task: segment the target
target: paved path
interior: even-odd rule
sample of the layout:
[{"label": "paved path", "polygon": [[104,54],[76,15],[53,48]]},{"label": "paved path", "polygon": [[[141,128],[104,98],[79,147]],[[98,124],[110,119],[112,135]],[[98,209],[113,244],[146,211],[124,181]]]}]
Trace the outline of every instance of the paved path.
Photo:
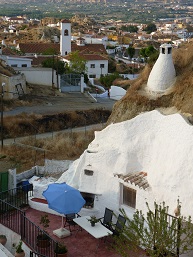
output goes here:
[{"label": "paved path", "polygon": [[22,113],[33,114],[31,113],[46,115],[59,113],[67,111],[82,110],[96,109],[100,109],[102,108],[108,110],[112,110],[113,104],[114,106],[115,100],[108,98],[97,98],[96,96],[97,102],[91,102],[91,100],[83,94],[79,93],[67,93],[62,96],[49,97],[47,101],[44,101],[44,104],[40,104],[35,106],[23,106],[17,107],[14,109],[10,111],[4,111],[4,116],[12,116],[17,115]]}]

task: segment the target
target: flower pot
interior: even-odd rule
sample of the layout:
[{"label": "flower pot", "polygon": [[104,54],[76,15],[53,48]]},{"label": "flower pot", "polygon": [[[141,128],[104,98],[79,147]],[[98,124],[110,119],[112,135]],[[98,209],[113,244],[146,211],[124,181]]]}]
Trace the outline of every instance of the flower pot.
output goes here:
[{"label": "flower pot", "polygon": [[95,222],[91,222],[91,226],[94,227],[95,226]]},{"label": "flower pot", "polygon": [[15,257],[25,257],[25,252],[24,251],[20,253],[15,253]]},{"label": "flower pot", "polygon": [[2,236],[2,238],[0,235],[0,243],[4,246],[6,244],[7,240],[6,236]]},{"label": "flower pot", "polygon": [[46,248],[50,246],[50,242],[49,238],[43,235],[38,235],[37,238],[37,246],[41,248]]}]

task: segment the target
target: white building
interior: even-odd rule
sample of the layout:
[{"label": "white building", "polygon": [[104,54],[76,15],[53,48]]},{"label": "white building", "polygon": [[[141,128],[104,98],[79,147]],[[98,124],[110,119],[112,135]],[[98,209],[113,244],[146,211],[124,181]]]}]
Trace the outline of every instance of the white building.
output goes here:
[{"label": "white building", "polygon": [[64,20],[61,21],[61,26],[60,43],[60,52],[61,56],[64,56],[70,53],[71,51],[71,25],[70,21],[64,19]]},{"label": "white building", "polygon": [[172,216],[177,206],[177,200],[179,196],[182,207],[181,214],[187,217],[190,215],[193,217],[192,201],[193,189],[192,185],[193,181],[192,158],[193,160],[193,133],[192,126],[180,114],[175,114],[166,116],[156,111],[152,111],[140,115],[130,120],[115,124],[111,124],[100,132],[95,132],[95,138],[90,144],[87,149],[69,168],[61,177],[57,182],[64,182],[78,189],[88,197],[93,198],[94,202],[93,209],[83,210],[81,211],[91,215],[94,213],[101,217],[106,206],[118,213],[119,208],[124,208],[128,216],[131,218],[136,209],[141,210],[146,213],[146,203],[147,201],[152,209],[155,202],[160,203],[164,201],[169,207],[169,212]]},{"label": "white building", "polygon": [[148,79],[147,86],[148,90],[157,93],[163,93],[176,82],[175,81],[176,74],[172,58],[172,46],[169,44],[164,44],[160,46],[160,53],[158,58],[156,62],[153,67]]}]

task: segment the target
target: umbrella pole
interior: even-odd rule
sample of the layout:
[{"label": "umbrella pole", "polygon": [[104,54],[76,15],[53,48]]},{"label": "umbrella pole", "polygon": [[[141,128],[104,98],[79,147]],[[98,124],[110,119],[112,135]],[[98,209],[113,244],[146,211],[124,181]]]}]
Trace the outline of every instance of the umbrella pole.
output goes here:
[{"label": "umbrella pole", "polygon": [[64,227],[64,217],[62,215],[62,225],[61,229],[65,228]]}]

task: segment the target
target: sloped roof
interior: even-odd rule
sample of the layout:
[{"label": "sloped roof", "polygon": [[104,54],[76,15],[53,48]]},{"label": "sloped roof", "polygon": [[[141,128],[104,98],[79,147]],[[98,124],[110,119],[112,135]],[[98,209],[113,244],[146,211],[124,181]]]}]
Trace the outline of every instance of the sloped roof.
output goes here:
[{"label": "sloped roof", "polygon": [[60,51],[60,44],[56,43],[20,43],[19,46],[21,52],[26,53],[39,53],[37,54],[45,52],[46,50],[51,48],[55,50],[59,53]]},{"label": "sloped roof", "polygon": [[[109,59],[101,55],[97,54],[84,54],[80,53],[80,57],[81,55],[85,60],[89,61],[90,60],[107,60]],[[70,55],[68,55],[64,57],[65,59],[70,60],[71,59]]]},{"label": "sloped roof", "polygon": [[119,174],[115,174],[114,176],[119,178],[125,182],[132,184],[134,184],[136,186],[145,190],[145,189],[150,187],[148,182],[146,178],[147,174],[146,172],[132,172],[132,173],[125,175]]},{"label": "sloped roof", "polygon": [[103,44],[87,44],[83,46],[80,46],[76,44],[72,44],[71,47],[72,52],[75,51],[79,51],[81,53],[86,53],[84,54],[89,53],[87,54],[92,53],[103,54],[107,54],[106,50]]}]

